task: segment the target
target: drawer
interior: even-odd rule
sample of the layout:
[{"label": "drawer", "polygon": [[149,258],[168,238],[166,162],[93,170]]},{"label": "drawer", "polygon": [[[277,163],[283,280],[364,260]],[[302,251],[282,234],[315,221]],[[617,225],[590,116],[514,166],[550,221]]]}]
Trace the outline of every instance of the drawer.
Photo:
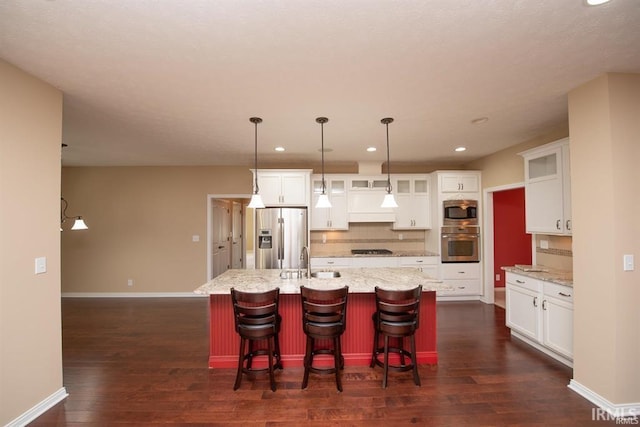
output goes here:
[{"label": "drawer", "polygon": [[324,258],[311,258],[310,263],[312,268],[321,268],[344,267],[351,267],[351,258],[329,257]]},{"label": "drawer", "polygon": [[480,263],[442,263],[442,271],[443,279],[480,279]]},{"label": "drawer", "polygon": [[539,292],[542,290],[539,280],[529,277],[509,272],[506,272],[506,283],[522,287],[530,290],[534,292]]},{"label": "drawer", "polygon": [[419,267],[425,265],[434,265],[439,264],[439,258],[434,256],[435,257],[406,257],[402,256],[404,257],[400,257],[400,266],[412,266]]},{"label": "drawer", "polygon": [[556,298],[568,302],[573,302],[573,289],[574,288],[553,283],[548,282],[544,282],[543,288],[543,292],[545,296]]},{"label": "drawer", "polygon": [[451,286],[454,290],[442,292],[441,296],[454,296],[481,295],[480,284],[480,280],[446,280],[444,284]]}]

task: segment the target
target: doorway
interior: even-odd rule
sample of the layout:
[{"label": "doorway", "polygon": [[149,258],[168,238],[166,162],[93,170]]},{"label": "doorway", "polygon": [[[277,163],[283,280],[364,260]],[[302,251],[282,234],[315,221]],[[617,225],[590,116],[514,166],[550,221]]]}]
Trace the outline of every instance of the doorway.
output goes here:
[{"label": "doorway", "polygon": [[504,308],[504,273],[501,269],[502,266],[518,264],[531,264],[531,235],[525,232],[524,197],[524,183],[516,183],[509,185],[484,189],[484,222],[485,236],[483,244],[484,260],[484,291],[483,302],[498,305]]},{"label": "doorway", "polygon": [[246,268],[245,254],[247,249],[245,234],[247,224],[246,215],[249,196],[245,195],[207,195],[207,281],[216,277],[231,268],[236,269]]}]

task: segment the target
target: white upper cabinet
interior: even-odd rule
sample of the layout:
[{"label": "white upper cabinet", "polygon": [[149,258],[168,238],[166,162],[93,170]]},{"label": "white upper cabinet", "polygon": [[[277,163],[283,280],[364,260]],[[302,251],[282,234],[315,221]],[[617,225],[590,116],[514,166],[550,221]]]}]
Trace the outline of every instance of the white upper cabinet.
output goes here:
[{"label": "white upper cabinet", "polygon": [[311,170],[258,170],[258,178],[259,192],[266,206],[309,206],[310,202],[309,192]]},{"label": "white upper cabinet", "polygon": [[458,193],[479,192],[479,177],[477,173],[451,172],[453,173],[441,173],[439,177],[440,179],[440,192],[447,193]]},{"label": "white upper cabinet", "polygon": [[380,207],[386,193],[387,181],[387,176],[370,176],[354,175],[349,178],[348,203],[348,217],[350,222],[393,222],[397,218],[394,209]]},{"label": "white upper cabinet", "polygon": [[396,216],[396,220],[393,224],[393,229],[397,230],[408,229],[430,229],[432,225],[431,222],[431,216],[429,188],[429,175],[396,175],[392,177],[393,191],[398,206],[395,210]]},{"label": "white upper cabinet", "polygon": [[531,233],[560,234],[571,234],[571,209],[569,147],[569,138],[561,140],[520,153],[524,157],[525,175],[526,232]]},{"label": "white upper cabinet", "polygon": [[348,178],[335,175],[325,175],[325,180],[326,186],[325,191],[331,203],[332,208],[314,208],[322,191],[322,175],[312,175],[312,192],[311,219],[311,230],[348,230],[347,203],[347,186]]}]

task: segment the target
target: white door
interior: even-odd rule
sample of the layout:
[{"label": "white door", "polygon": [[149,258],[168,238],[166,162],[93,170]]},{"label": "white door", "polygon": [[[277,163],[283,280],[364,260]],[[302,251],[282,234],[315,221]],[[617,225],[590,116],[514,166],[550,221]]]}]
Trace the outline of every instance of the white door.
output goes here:
[{"label": "white door", "polygon": [[223,273],[230,268],[230,233],[230,228],[231,218],[229,202],[221,200],[213,200],[212,201],[212,222],[213,226],[212,233],[212,279]]},{"label": "white door", "polygon": [[243,233],[242,235],[243,225],[242,204],[238,202],[232,202],[232,231],[231,236],[232,256],[232,260],[231,264],[233,269],[239,269],[243,268],[243,255],[244,251],[243,244]]}]

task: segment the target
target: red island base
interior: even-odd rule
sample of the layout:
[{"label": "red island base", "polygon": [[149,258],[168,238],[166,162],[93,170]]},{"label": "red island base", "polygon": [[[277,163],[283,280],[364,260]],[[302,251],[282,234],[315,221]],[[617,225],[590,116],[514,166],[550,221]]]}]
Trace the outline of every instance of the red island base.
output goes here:
[{"label": "red island base", "polygon": [[[366,294],[352,293],[348,298],[346,330],[342,338],[342,351],[346,366],[369,366],[373,344],[373,328],[372,315],[375,311],[375,294]],[[210,343],[209,368],[237,368],[240,338],[235,332],[233,310],[229,295],[211,294],[209,311],[210,321]],[[282,317],[280,340],[283,366],[288,367],[303,366],[306,337],[302,330],[302,320],[300,294],[281,294],[279,311]],[[416,337],[417,360],[419,364],[437,364],[438,358],[436,346],[436,310],[435,291],[425,291],[421,297],[420,322]],[[406,347],[410,346],[407,339]]]}]

